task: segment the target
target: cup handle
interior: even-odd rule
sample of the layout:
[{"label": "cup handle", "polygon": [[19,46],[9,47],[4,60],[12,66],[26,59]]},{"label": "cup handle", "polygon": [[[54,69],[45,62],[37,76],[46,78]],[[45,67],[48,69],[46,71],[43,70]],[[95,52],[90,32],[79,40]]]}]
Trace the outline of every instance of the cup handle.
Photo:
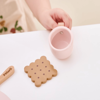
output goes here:
[{"label": "cup handle", "polygon": [[59,26],[64,26],[64,23],[63,22],[59,22],[58,25]]},{"label": "cup handle", "polygon": [[0,77],[0,84],[1,84],[5,81],[11,76],[14,74],[14,68],[15,67],[11,66],[7,68]]}]

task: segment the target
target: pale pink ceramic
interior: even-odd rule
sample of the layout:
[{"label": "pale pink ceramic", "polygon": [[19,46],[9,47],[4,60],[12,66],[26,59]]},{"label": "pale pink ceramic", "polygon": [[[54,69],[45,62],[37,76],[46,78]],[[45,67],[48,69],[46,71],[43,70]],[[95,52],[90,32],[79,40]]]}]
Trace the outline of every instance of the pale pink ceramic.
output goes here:
[{"label": "pale pink ceramic", "polygon": [[61,59],[65,59],[69,57],[71,55],[73,47],[73,37],[71,32],[67,27],[61,26],[59,26],[55,28],[50,32],[49,38],[49,42],[52,53],[54,54],[56,58]]},{"label": "pale pink ceramic", "polygon": [[0,100],[11,100],[8,98],[9,97],[4,94],[4,93],[0,92]]}]

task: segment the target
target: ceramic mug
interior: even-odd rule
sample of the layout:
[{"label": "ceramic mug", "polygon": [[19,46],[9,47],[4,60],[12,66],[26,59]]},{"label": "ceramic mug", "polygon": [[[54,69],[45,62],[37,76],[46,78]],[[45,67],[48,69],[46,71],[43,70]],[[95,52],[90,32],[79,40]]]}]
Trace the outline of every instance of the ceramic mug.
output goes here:
[{"label": "ceramic mug", "polygon": [[4,94],[4,93],[0,92],[0,100],[11,100],[8,98],[9,97]]},{"label": "ceramic mug", "polygon": [[50,32],[49,39],[49,44],[52,52],[56,58],[60,59],[64,59],[68,58],[71,54],[73,49],[73,37],[71,31],[71,30],[64,26],[59,26],[55,28]]}]

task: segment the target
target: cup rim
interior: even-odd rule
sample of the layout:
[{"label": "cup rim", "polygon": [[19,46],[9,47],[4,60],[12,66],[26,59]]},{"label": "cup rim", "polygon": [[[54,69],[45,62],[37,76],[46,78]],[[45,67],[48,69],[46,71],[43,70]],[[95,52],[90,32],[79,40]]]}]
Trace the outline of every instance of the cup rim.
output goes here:
[{"label": "cup rim", "polygon": [[[69,49],[69,47],[72,43],[73,42],[73,38],[72,33],[70,29],[64,26],[59,26],[55,28],[50,32],[49,39],[49,43],[52,48],[57,51],[62,51],[63,49],[63,51],[67,49],[68,47]],[[68,31],[71,37],[70,44],[69,42],[68,46],[62,49],[58,49],[53,46],[51,42],[51,38],[52,34],[58,29],[64,29]]]}]

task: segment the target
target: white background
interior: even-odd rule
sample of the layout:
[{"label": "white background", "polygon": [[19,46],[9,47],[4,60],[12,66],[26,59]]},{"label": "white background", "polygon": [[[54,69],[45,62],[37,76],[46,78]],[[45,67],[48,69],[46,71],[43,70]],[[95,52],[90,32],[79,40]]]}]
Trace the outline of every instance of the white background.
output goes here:
[{"label": "white background", "polygon": [[[15,72],[13,76],[11,77],[1,85],[0,86],[0,91],[4,92],[11,100],[100,100],[100,25],[98,24],[99,25],[82,26],[78,27],[74,27],[73,26],[72,31],[74,38],[74,46],[72,55],[67,59],[65,60],[59,60],[55,58],[51,52],[48,42],[49,32],[45,31],[41,31],[26,33],[12,35],[0,35],[0,71],[1,75],[2,73],[5,69],[11,65],[15,66]],[[48,60],[50,60],[51,64],[53,64],[55,68],[58,72],[58,76],[55,77],[48,81],[40,87],[38,89],[24,71],[24,67],[37,59],[39,59],[42,55],[46,56]]]}]

